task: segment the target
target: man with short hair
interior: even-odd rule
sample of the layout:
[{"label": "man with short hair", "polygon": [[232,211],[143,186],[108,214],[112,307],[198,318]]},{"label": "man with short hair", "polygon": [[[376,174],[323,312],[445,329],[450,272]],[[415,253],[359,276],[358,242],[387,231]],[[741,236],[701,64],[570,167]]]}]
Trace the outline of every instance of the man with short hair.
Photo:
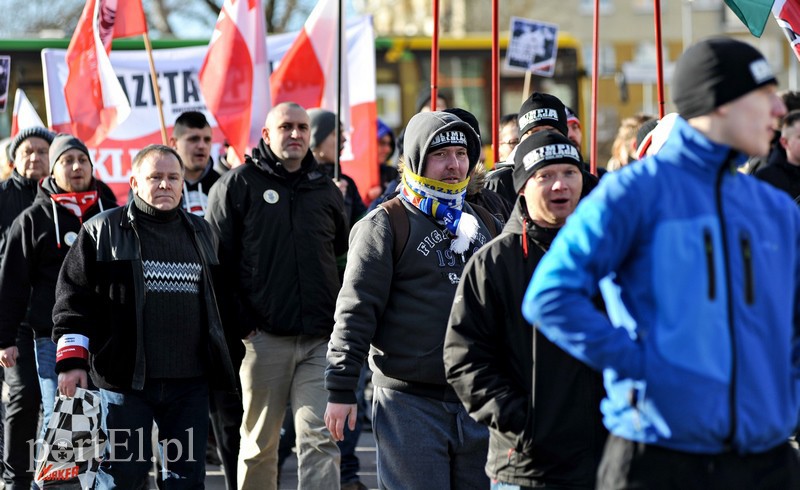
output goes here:
[{"label": "man with short hair", "polygon": [[97,475],[98,488],[139,488],[145,484],[152,465],[151,429],[154,421],[158,428],[162,467],[161,479],[168,488],[201,488],[205,478],[205,451],[208,429],[208,389],[236,390],[235,378],[216,301],[211,268],[217,265],[216,240],[206,221],[180,208],[184,166],[175,150],[165,145],[148,145],[133,158],[130,181],[135,198],[124,207],[106,211],[85,223],[64,261],[56,288],[56,302],[53,312],[53,340],[57,342],[56,367],[60,394],[73,397],[77,386],[87,387],[87,370],[100,390],[103,429],[109,435],[104,458]]},{"label": "man with short hair", "polygon": [[582,129],[580,120],[570,107],[565,107],[567,118],[568,138],[580,151],[582,144]]},{"label": "man with short hair", "polygon": [[[800,341],[800,211],[786,194],[735,169],[750,156],[769,152],[775,118],[785,114],[785,106],[776,93],[777,82],[764,55],[747,43],[721,37],[703,40],[688,48],[675,65],[672,93],[679,115],[659,153],[607,175],[595,191],[574,212],[536,269],[522,306],[524,316],[554,343],[595,369],[603,371],[607,395],[600,407],[610,434],[599,469],[597,488],[800,488],[800,461],[787,439],[797,428],[800,400],[798,385]],[[595,310],[591,301],[604,277],[614,281],[603,290],[609,317]]]},{"label": "man with short hair", "polygon": [[213,184],[221,177],[214,168],[214,163],[210,156],[212,141],[212,129],[203,113],[195,111],[186,111],[176,119],[172,135],[169,139],[169,146],[174,148],[184,163],[185,173],[184,178],[183,201],[184,209],[199,216],[204,216],[208,201],[208,194]]},{"label": "man with short hair", "polygon": [[520,141],[520,135],[518,123],[518,115],[515,113],[503,115],[498,123],[500,128],[498,138],[499,145],[498,150],[498,155],[499,161],[495,166],[496,169],[502,163],[506,162],[513,165],[513,159],[509,161],[511,153]]},{"label": "man with short hair", "polygon": [[106,209],[116,207],[116,202],[103,200],[98,193],[88,150],[81,140],[67,134],[59,134],[49,148],[51,167],[50,176],[42,179],[35,202],[14,220],[9,233],[0,271],[0,366],[11,368],[16,365],[19,354],[16,337],[20,327],[32,328],[35,336],[35,355],[43,412],[42,437],[49,421],[57,394],[56,347],[51,338],[53,324],[52,317],[57,278],[64,258],[74,242],[83,222]]},{"label": "man with short hair", "polygon": [[339,451],[323,421],[326,393],[323,386],[326,348],[332,327],[335,302],[340,286],[337,258],[347,252],[347,228],[341,193],[329,177],[322,172],[309,149],[310,127],[308,113],[296,103],[286,102],[273,106],[266,119],[261,141],[246,164],[227,172],[211,190],[206,218],[220,238],[220,259],[226,278],[222,297],[245,345],[246,351],[240,372],[244,407],[238,469],[238,489],[276,489],[278,470],[278,446],[281,426],[288,403],[292,407],[296,432],[299,487],[313,489],[337,489],[339,485]]},{"label": "man with short hair", "polygon": [[[14,367],[4,369],[5,380],[9,390],[9,402],[6,407],[4,431],[3,470],[3,479],[7,488],[29,489],[33,478],[33,467],[30,463],[31,448],[28,442],[36,438],[41,396],[36,369],[33,343],[33,331],[26,325],[19,328],[16,340],[19,356]],[[32,127],[21,130],[8,146],[8,153],[14,166],[10,177],[0,184],[0,261],[4,253],[8,233],[14,220],[35,200],[39,180],[49,173],[49,150],[54,134],[44,127]]]},{"label": "man with short hair", "polygon": [[531,327],[522,316],[520,305],[533,271],[578,203],[582,189],[581,161],[579,152],[566,137],[556,132],[538,132],[519,144],[515,153],[514,187],[518,195],[514,210],[501,235],[480,249],[467,264],[458,286],[450,315],[444,347],[444,361],[447,378],[474,419],[490,428],[490,445],[485,468],[494,489],[571,488],[594,488],[595,476],[606,436],[600,417],[599,404],[603,394],[602,380],[599,374],[564,352]]},{"label": "man with short hair", "polygon": [[451,113],[423,111],[410,119],[405,132],[403,187],[400,195],[376,208],[353,227],[343,287],[337,300],[336,322],[329,346],[325,383],[329,394],[325,420],[335,439],[342,440],[345,423],[352,430],[357,422],[356,388],[367,352],[373,373],[373,427],[378,449],[378,480],[381,488],[424,489],[438,488],[485,489],[490,483],[479,467],[485,462],[488,431],[468,417],[454,390],[445,381],[442,348],[449,310],[464,264],[491,236],[486,224],[481,221],[473,207],[465,202],[469,176],[480,156],[480,139],[470,125]]},{"label": "man with short hair", "polygon": [[800,110],[795,110],[790,112],[783,118],[781,131],[780,144],[785,150],[786,156],[785,161],[779,160],[758,169],[754,175],[759,178],[784,191],[796,200],[800,195]]}]

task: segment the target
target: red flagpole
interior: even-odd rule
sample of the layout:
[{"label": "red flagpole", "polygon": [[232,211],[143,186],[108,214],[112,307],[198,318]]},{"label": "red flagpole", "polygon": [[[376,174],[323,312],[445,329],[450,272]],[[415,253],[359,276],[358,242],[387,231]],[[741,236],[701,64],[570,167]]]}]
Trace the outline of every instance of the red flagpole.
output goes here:
[{"label": "red flagpole", "polygon": [[492,152],[494,165],[499,161],[499,113],[500,109],[499,98],[499,32],[498,28],[499,16],[499,0],[492,0],[492,58],[491,65],[492,87],[492,117],[491,122],[492,134]]},{"label": "red flagpole", "polygon": [[657,80],[658,111],[660,119],[664,117],[665,107],[663,81],[663,70],[662,47],[660,0],[654,0],[654,14],[655,34],[656,56]]},{"label": "red flagpole", "polygon": [[439,0],[433,0],[433,29],[431,51],[431,75],[430,79],[431,95],[430,107],[432,111],[436,111],[438,107],[438,85],[439,51]]},{"label": "red flagpole", "polygon": [[597,121],[598,91],[599,69],[599,0],[595,0],[594,5],[592,66],[591,125],[591,149],[590,170],[592,174],[597,175]]}]

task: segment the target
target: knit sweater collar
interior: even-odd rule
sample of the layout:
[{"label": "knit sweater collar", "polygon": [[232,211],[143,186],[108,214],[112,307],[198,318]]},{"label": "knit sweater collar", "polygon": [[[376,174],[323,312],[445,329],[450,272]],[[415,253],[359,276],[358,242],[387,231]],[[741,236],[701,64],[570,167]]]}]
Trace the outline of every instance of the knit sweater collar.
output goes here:
[{"label": "knit sweater collar", "polygon": [[168,222],[178,218],[178,206],[170,210],[159,210],[143,200],[138,195],[134,195],[134,205],[138,213],[144,218],[152,221],[161,222]]}]

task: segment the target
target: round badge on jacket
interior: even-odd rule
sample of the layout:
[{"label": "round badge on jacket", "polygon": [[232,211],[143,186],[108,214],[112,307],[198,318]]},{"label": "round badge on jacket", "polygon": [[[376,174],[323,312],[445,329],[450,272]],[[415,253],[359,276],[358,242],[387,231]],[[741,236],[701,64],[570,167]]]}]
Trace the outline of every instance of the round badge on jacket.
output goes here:
[{"label": "round badge on jacket", "polygon": [[64,236],[64,242],[67,246],[71,247],[73,245],[77,238],[77,233],[70,231],[71,232],[67,232]]},{"label": "round badge on jacket", "polygon": [[279,196],[278,192],[272,189],[269,189],[264,192],[263,197],[265,201],[269,204],[274,204],[278,202],[279,200]]}]

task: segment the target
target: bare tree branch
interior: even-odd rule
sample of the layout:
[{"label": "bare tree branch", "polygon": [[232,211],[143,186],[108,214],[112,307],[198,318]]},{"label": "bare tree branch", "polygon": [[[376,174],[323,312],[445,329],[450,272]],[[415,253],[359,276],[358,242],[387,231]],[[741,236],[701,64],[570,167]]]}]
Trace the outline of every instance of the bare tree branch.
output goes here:
[{"label": "bare tree branch", "polygon": [[168,21],[168,17],[170,13],[170,10],[163,0],[152,0],[151,3],[152,7],[152,11],[149,19],[155,29],[164,35],[174,37],[174,33]]}]

